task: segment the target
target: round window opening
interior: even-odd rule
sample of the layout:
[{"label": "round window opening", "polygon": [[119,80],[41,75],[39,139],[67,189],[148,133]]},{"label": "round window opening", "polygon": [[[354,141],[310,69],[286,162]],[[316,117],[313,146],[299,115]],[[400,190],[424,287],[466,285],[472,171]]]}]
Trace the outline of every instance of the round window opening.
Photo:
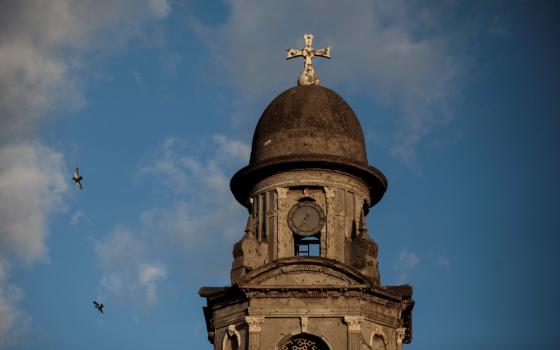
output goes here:
[{"label": "round window opening", "polygon": [[300,334],[290,338],[283,346],[281,346],[279,350],[329,350],[329,349],[325,342],[318,337],[308,334]]}]

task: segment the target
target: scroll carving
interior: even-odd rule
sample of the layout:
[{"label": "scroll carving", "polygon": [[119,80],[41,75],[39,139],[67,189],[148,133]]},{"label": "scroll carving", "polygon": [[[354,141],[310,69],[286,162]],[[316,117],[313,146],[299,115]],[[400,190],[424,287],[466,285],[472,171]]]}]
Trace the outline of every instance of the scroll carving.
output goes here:
[{"label": "scroll carving", "polygon": [[345,315],[344,317],[344,321],[347,325],[349,333],[350,332],[357,332],[361,331],[361,327],[363,320],[363,316],[353,316]]},{"label": "scroll carving", "polygon": [[264,324],[265,317],[263,316],[246,316],[245,319],[246,322],[249,327],[249,332],[252,333],[257,333],[262,331],[262,327]]}]

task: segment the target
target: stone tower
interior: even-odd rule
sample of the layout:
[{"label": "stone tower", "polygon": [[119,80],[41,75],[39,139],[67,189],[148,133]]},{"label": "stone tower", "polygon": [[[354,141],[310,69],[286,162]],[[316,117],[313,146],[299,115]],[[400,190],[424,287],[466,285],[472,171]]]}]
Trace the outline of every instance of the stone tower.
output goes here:
[{"label": "stone tower", "polygon": [[311,83],[288,89],[275,98],[264,111],[254,133],[249,165],[239,170],[231,179],[231,189],[237,201],[248,209],[248,217],[245,233],[239,242],[234,245],[230,287],[202,287],[199,294],[208,300],[204,310],[209,340],[216,350],[248,349],[253,350],[324,350],[400,349],[412,340],[412,286],[381,286],[377,260],[378,247],[368,232],[366,218],[369,211],[382,197],[387,187],[387,180],[380,171],[368,164],[362,127],[350,106],[335,92],[318,85],[318,80],[308,79]]}]

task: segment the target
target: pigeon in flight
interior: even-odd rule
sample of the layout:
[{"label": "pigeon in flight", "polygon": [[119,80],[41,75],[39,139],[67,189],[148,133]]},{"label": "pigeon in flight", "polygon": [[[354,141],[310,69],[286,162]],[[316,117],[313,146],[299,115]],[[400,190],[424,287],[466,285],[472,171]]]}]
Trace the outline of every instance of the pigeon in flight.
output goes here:
[{"label": "pigeon in flight", "polygon": [[81,182],[83,178],[82,177],[79,173],[79,169],[77,168],[75,168],[72,175],[72,179],[74,180],[77,187],[81,190],[82,190],[82,186]]},{"label": "pigeon in flight", "polygon": [[104,305],[99,303],[95,301],[93,301],[94,307],[99,310],[99,313],[100,311],[103,315],[103,309]]}]

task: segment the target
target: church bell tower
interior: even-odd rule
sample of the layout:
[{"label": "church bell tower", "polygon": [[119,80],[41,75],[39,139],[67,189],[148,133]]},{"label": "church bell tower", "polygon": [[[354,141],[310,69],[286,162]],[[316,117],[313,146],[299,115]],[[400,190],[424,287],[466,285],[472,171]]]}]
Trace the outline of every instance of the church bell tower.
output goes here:
[{"label": "church bell tower", "polygon": [[335,92],[322,86],[312,65],[312,58],[316,56],[330,58],[330,48],[318,50],[312,48],[313,35],[305,34],[306,47],[300,50],[288,49],[288,58],[301,56],[305,59],[304,70],[298,80],[298,85],[283,92],[272,101],[264,111],[254,132],[250,162],[231,178],[231,189],[237,201],[248,210],[248,218],[244,235],[233,247],[233,262],[231,272],[231,287],[201,287],[199,294],[208,301],[204,310],[209,340],[216,350],[357,350],[373,349],[396,350],[412,340],[412,287],[408,285],[398,286],[385,286],[381,284],[377,261],[378,247],[367,228],[366,215],[381,199],[387,187],[387,180],[379,170],[368,164],[362,127],[350,106]]}]

